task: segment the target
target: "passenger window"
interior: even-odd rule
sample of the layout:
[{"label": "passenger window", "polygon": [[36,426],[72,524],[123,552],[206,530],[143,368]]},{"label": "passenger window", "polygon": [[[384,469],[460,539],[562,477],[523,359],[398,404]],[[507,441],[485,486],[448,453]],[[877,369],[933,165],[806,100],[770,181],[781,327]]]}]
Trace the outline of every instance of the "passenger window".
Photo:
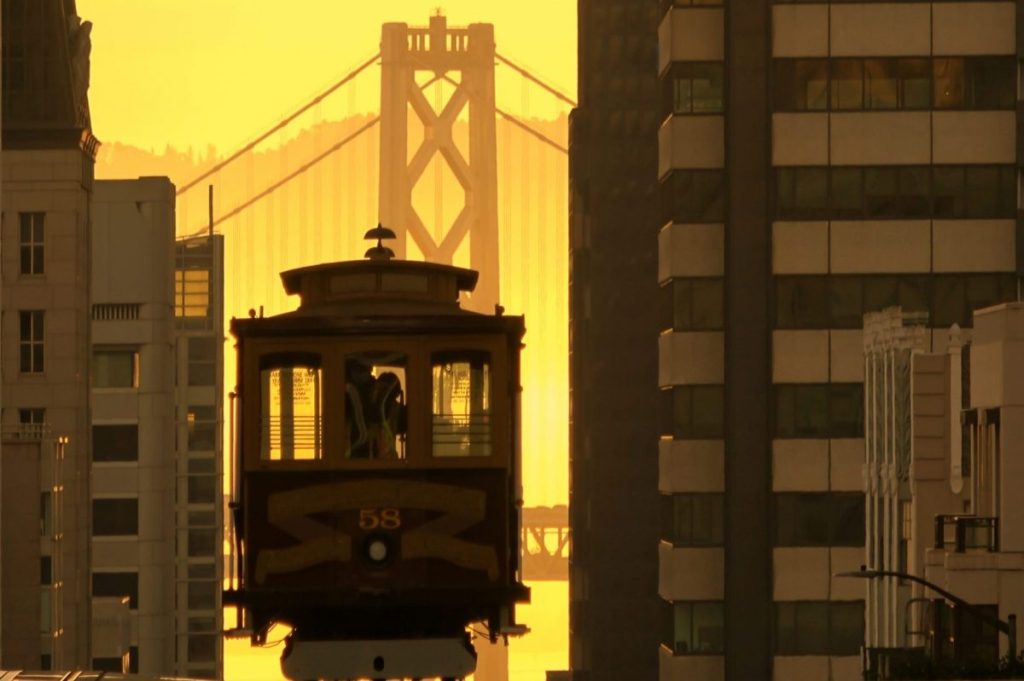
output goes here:
[{"label": "passenger window", "polygon": [[374,351],[347,355],[345,365],[345,419],[347,431],[347,443],[346,458],[361,459],[406,459],[407,430],[406,383],[407,356],[403,353]]},{"label": "passenger window", "polygon": [[262,435],[261,458],[270,461],[313,460],[322,459],[322,371],[318,361],[304,361],[286,365],[269,366],[261,369],[261,382],[262,408],[261,419]]},{"label": "passenger window", "polygon": [[477,351],[432,353],[432,394],[433,398],[432,437],[432,456],[439,457],[490,456],[492,449],[492,439],[489,353]]}]

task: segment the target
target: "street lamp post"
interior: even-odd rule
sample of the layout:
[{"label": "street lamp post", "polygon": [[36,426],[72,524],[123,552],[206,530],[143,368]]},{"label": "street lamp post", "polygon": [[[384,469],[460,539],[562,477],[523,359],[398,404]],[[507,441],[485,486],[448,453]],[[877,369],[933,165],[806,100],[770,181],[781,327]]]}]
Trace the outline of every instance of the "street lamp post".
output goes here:
[{"label": "street lamp post", "polygon": [[1006,623],[940,587],[924,579],[914,575],[897,571],[868,569],[862,565],[859,571],[852,571],[836,573],[834,577],[849,577],[867,579],[874,579],[886,577],[895,577],[913,582],[932,590],[947,600],[969,612],[986,623],[1007,635],[1008,639],[1008,651],[1011,664],[1016,660],[1016,614],[1008,614]]}]

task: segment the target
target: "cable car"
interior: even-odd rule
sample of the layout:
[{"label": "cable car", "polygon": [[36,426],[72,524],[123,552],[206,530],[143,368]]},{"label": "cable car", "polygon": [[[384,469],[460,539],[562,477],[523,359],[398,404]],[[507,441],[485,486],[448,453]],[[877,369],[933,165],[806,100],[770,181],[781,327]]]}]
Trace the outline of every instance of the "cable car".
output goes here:
[{"label": "cable car", "polygon": [[478,273],[457,267],[396,259],[381,240],[395,235],[380,225],[366,234],[378,241],[364,259],[287,270],[281,275],[286,291],[301,298],[297,310],[274,316],[231,320],[231,331],[237,341],[238,382],[233,405],[232,452],[233,581],[223,600],[237,607],[254,645],[266,644],[268,629],[278,622],[292,627],[282,658],[282,671],[291,679],[463,678],[474,671],[476,657],[466,627],[482,621],[490,639],[525,630],[515,622],[515,604],[529,600],[529,590],[521,583],[520,556],[521,469],[519,445],[520,353],[525,324],[522,316],[476,313],[460,308],[459,294],[473,291]]}]

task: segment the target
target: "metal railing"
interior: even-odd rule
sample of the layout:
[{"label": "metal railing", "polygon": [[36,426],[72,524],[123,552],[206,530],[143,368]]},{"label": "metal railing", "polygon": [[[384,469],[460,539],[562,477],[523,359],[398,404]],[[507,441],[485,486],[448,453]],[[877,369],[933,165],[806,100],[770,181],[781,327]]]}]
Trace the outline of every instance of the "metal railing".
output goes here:
[{"label": "metal railing", "polygon": [[999,552],[999,546],[998,517],[952,515],[935,515],[935,526],[934,549],[946,549],[952,547],[957,553],[963,553],[969,550],[978,550],[990,552]]},{"label": "metal railing", "polygon": [[45,423],[23,424],[12,424],[4,425],[0,431],[0,437],[5,441],[40,441],[48,437],[50,432],[49,425]]}]

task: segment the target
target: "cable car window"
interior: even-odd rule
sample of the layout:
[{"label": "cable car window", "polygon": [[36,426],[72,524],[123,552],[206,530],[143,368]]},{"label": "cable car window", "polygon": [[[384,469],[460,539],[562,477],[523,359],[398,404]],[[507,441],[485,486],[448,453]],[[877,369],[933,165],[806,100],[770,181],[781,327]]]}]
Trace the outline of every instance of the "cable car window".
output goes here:
[{"label": "cable car window", "polygon": [[323,377],[318,358],[305,358],[276,363],[261,369],[261,414],[262,432],[261,459],[274,461],[315,460],[323,458],[322,423],[322,391]]},{"label": "cable car window", "polygon": [[477,351],[432,353],[432,394],[433,398],[432,439],[432,453],[434,457],[490,456],[492,448],[492,438],[489,353]]},{"label": "cable car window", "polygon": [[346,458],[359,459],[405,459],[407,439],[407,409],[405,400],[407,357],[404,353],[380,351],[347,354],[345,364],[345,419],[348,440]]}]

